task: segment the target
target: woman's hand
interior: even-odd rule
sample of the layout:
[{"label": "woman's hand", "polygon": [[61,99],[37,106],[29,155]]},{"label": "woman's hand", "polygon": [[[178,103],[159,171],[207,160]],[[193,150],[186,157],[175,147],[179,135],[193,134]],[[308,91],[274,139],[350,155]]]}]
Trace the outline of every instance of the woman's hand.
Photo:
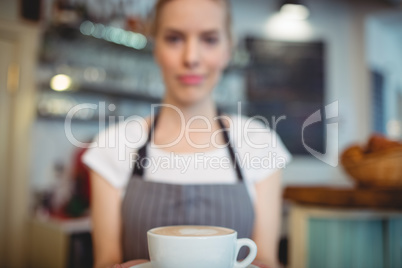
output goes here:
[{"label": "woman's hand", "polygon": [[254,265],[260,268],[271,268],[271,267],[260,261],[256,260],[255,260],[251,263]]},{"label": "woman's hand", "polygon": [[108,268],[129,268],[133,266],[148,262],[149,262],[149,260],[141,259],[137,259],[139,260],[134,260],[130,261],[120,264],[116,264]]}]

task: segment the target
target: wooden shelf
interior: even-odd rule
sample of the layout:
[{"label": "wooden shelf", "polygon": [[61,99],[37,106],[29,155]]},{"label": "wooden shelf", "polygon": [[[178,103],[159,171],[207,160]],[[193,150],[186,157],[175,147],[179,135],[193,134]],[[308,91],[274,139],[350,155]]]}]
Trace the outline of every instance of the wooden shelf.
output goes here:
[{"label": "wooden shelf", "polygon": [[82,86],[78,89],[74,90],[58,92],[52,90],[47,86],[43,85],[41,88],[41,92],[48,92],[57,94],[72,95],[79,94],[77,95],[83,94],[98,95],[117,98],[135,100],[147,102],[152,103],[160,103],[162,99],[157,97],[152,96],[134,92],[125,92],[121,90],[108,88],[107,90],[105,87],[92,85],[87,84]]},{"label": "wooden shelf", "polygon": [[319,206],[324,207],[353,208],[382,209],[391,209],[402,210],[402,190],[384,189],[371,189],[339,187],[294,187],[287,187],[284,192],[283,196],[286,200],[305,205]]}]

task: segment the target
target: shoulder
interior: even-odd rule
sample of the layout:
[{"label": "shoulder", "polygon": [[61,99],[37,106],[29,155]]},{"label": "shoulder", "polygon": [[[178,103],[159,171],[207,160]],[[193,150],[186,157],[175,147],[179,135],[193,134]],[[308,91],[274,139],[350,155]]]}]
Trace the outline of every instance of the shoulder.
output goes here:
[{"label": "shoulder", "polygon": [[265,144],[265,147],[268,147],[270,143],[272,143],[273,139],[278,138],[276,132],[270,128],[269,124],[266,119],[260,116],[251,117],[243,115],[232,114],[228,114],[229,121],[230,125],[230,133],[232,140],[237,142],[238,144],[243,144],[235,147],[262,147],[259,145]]},{"label": "shoulder", "polygon": [[148,130],[148,122],[146,118],[132,116],[121,122],[111,125],[99,132],[82,157],[83,163],[91,169],[97,172],[111,184],[117,188],[121,188],[126,184],[131,173],[131,163],[133,160],[137,151],[146,141]]},{"label": "shoulder", "polygon": [[262,116],[250,117],[242,115],[235,115],[231,114],[229,117],[231,121],[230,131],[231,139],[236,150],[239,162],[240,165],[245,172],[246,178],[253,182],[256,182],[268,177],[274,173],[277,169],[284,168],[291,161],[292,157],[279,136],[274,129],[270,128],[269,124]]}]

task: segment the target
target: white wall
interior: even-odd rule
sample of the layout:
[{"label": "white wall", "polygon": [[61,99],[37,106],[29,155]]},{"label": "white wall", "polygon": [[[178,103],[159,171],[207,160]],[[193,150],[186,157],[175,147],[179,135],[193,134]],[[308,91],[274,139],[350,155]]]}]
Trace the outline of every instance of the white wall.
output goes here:
[{"label": "white wall", "polygon": [[[340,152],[348,145],[354,142],[362,142],[366,141],[371,131],[371,101],[369,77],[365,54],[365,46],[364,25],[366,16],[376,11],[391,8],[385,4],[375,4],[364,2],[351,4],[351,1],[315,0],[305,1],[309,8],[311,16],[307,21],[286,26],[281,32],[276,17],[277,10],[276,1],[253,0],[249,1],[235,0],[233,2],[234,34],[240,37],[250,34],[271,39],[294,41],[324,40],[326,44],[326,74],[325,103],[328,104],[334,101],[339,100],[339,146]],[[334,168],[319,161],[312,157],[297,157],[284,173],[284,184],[342,184],[347,183],[346,177],[339,166]]]},{"label": "white wall", "polygon": [[384,105],[384,117],[387,127],[387,134],[389,138],[402,139],[402,116],[401,112],[402,90],[402,10],[393,10],[395,11],[382,12],[372,15],[367,21],[366,25],[367,55],[368,63],[371,69],[381,72],[384,76],[384,88],[385,92]]}]

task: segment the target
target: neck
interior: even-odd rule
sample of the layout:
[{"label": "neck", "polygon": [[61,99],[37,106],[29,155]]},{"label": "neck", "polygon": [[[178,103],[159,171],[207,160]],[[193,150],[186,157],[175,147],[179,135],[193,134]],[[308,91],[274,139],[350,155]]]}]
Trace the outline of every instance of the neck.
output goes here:
[{"label": "neck", "polygon": [[[170,97],[166,95],[162,102],[162,105],[160,109],[160,113],[159,117],[164,121],[174,125],[179,126],[183,123],[185,124],[195,116],[199,116],[203,117],[207,120],[212,123],[214,122],[214,118],[217,114],[216,113],[216,106],[211,96],[195,104],[187,105],[182,104],[175,101]],[[200,120],[195,120],[193,124]]]}]

